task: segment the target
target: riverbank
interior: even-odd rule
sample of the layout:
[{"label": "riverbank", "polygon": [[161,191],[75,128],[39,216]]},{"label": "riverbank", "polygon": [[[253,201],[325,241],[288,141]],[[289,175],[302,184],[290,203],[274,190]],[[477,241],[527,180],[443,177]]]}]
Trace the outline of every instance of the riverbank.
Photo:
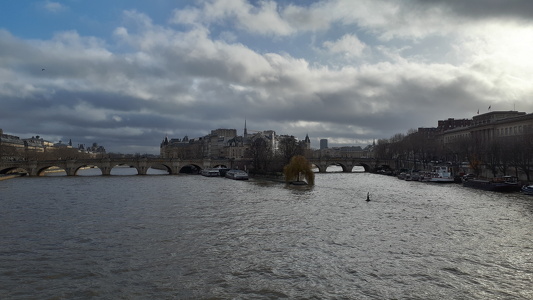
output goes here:
[{"label": "riverbank", "polygon": [[259,174],[249,173],[249,176],[252,178],[256,179],[269,181],[281,183],[286,183],[285,179],[282,173],[275,173],[263,174]]}]

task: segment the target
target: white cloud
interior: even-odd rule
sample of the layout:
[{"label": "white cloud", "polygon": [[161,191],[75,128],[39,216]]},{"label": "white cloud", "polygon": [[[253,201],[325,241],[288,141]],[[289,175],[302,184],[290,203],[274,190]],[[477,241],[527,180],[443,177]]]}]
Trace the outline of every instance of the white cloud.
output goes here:
[{"label": "white cloud", "polygon": [[278,4],[274,1],[260,1],[258,7],[253,6],[245,0],[217,0],[213,1],[205,1],[204,5],[201,9],[195,8],[190,8],[175,11],[172,23],[189,24],[199,26],[208,25],[212,23],[227,22],[240,29],[254,33],[269,35],[280,35],[284,36],[294,33],[294,30],[287,21],[282,18],[278,11]]},{"label": "white cloud", "polygon": [[43,3],[43,5],[44,9],[50,12],[55,13],[57,13],[66,10],[66,6],[58,2],[48,1],[47,1]]},{"label": "white cloud", "polygon": [[[99,142],[112,151],[112,142],[116,137],[114,129],[120,123],[120,133],[139,138],[131,142],[155,146],[168,131],[181,136],[198,137],[218,127],[236,128],[247,118],[250,127],[258,130],[273,129],[282,134],[328,138],[341,144],[389,137],[394,133],[420,126],[434,126],[437,119],[469,117],[480,107],[490,102],[508,110],[512,101],[519,107],[531,103],[533,64],[529,57],[533,49],[531,24],[497,20],[487,21],[482,18],[470,20],[444,5],[428,6],[415,1],[403,2],[381,1],[320,1],[306,6],[284,5],[265,0],[254,6],[248,1],[211,0],[199,2],[198,6],[174,11],[172,25],[161,25],[142,12],[126,10],[124,21],[112,31],[114,40],[82,35],[76,31],[56,32],[52,39],[25,40],[0,30],[0,83],[1,119],[20,127],[28,126],[14,117],[22,114],[43,124],[42,128],[55,135],[59,130],[65,137],[76,132],[81,136],[102,136]],[[311,39],[324,51],[313,51]],[[340,54],[353,60],[336,60]],[[178,27],[175,23],[193,25]]]},{"label": "white cloud", "polygon": [[333,42],[329,41],[324,42],[323,45],[324,47],[334,54],[340,53],[348,57],[358,57],[362,55],[364,49],[365,49],[366,45],[357,38],[357,36],[349,34],[346,34],[339,39]]}]

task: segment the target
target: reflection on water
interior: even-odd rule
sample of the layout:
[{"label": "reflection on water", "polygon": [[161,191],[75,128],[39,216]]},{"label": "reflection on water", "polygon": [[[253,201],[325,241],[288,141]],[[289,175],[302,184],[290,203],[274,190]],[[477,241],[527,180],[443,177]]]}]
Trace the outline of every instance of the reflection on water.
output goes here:
[{"label": "reflection on water", "polygon": [[[533,264],[531,230],[533,223],[533,198],[517,194],[498,194],[462,188],[458,185],[440,185],[401,181],[394,178],[364,173],[332,173],[316,175],[316,186],[302,189],[262,180],[239,181],[198,176],[88,176],[41,178],[20,178],[0,182],[0,254],[1,260],[0,299],[122,298],[127,299],[507,299],[533,299]],[[368,192],[372,201],[365,201]]]}]

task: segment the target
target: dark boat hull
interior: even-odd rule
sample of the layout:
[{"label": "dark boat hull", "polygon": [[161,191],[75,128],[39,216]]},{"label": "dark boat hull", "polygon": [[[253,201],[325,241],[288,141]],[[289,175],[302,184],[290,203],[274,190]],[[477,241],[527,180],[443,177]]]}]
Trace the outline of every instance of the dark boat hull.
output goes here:
[{"label": "dark boat hull", "polygon": [[516,192],[521,190],[521,188],[518,184],[510,183],[499,182],[495,182],[484,180],[477,180],[473,179],[469,180],[463,182],[463,186],[478,189],[489,191],[508,193],[511,192]]}]

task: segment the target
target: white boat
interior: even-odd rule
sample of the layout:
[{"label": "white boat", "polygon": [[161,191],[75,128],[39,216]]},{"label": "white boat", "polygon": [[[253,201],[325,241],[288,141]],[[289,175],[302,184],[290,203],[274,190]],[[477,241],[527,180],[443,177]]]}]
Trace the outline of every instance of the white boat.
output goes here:
[{"label": "white boat", "polygon": [[238,180],[249,180],[248,175],[245,171],[233,169],[226,172],[225,177],[228,178]]},{"label": "white boat", "polygon": [[208,168],[201,170],[201,175],[208,177],[219,177],[220,175],[220,173],[218,169]]},{"label": "white boat", "polygon": [[522,193],[526,195],[533,195],[533,185],[529,185],[529,186],[524,185],[521,189]]},{"label": "white boat", "polygon": [[435,166],[429,175],[429,182],[448,183],[452,183],[455,181],[451,171],[451,168],[447,166]]}]

